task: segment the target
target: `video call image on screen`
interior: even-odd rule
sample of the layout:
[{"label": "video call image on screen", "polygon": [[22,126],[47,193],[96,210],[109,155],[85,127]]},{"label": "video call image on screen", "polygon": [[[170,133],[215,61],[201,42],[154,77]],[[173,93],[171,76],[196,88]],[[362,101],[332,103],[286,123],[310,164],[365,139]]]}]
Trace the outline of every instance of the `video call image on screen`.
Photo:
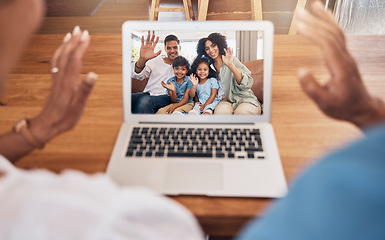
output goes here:
[{"label": "video call image on screen", "polygon": [[[165,48],[164,39],[169,35],[175,35],[180,41],[179,45],[178,56],[182,56],[188,61],[190,68],[186,76],[190,79],[183,78],[184,83],[180,83],[184,72],[182,59],[178,57],[178,62],[180,72],[176,73],[176,68],[170,69],[168,73],[174,80],[164,77],[155,82],[148,83],[148,78],[141,79],[133,74],[131,80],[131,85],[132,99],[140,93],[147,92],[148,89],[155,89],[156,93],[151,93],[151,96],[166,95],[171,99],[169,89],[173,89],[177,98],[177,103],[182,99],[186,90],[195,91],[194,97],[189,99],[186,105],[180,108],[173,109],[172,114],[186,115],[191,114],[197,115],[202,114],[219,114],[222,109],[216,107],[226,102],[225,106],[230,106],[235,109],[249,105],[250,103],[252,111],[248,114],[264,114],[261,110],[255,112],[255,106],[260,109],[263,103],[263,61],[264,57],[263,48],[263,31],[236,31],[232,30],[220,31],[158,31],[138,30],[133,32],[132,36],[131,57],[131,63],[133,67],[140,55],[141,41],[143,35],[145,40],[149,33],[159,37],[159,40],[155,48],[154,53],[162,49],[161,58],[168,58],[167,52]],[[206,38],[213,33],[218,33],[226,38],[226,42],[228,47],[233,50],[233,63],[239,60],[238,64],[234,64],[243,76],[241,84],[237,83],[229,68],[218,72],[214,66],[215,50],[216,44],[206,40],[201,41],[203,47],[199,56],[197,52],[197,46],[200,39]],[[135,114],[140,113],[149,114],[144,109],[140,109],[139,104],[135,105],[133,100],[131,103],[131,112]],[[168,109],[173,105],[168,105],[155,111],[158,114],[169,114]],[[189,75],[191,72],[196,75],[196,79],[191,79]],[[195,80],[196,88],[192,87]],[[209,75],[205,79],[205,72]],[[156,74],[155,70],[150,74]],[[216,91],[216,97],[212,96]],[[207,67],[208,63],[210,65],[208,70]],[[218,70],[223,69],[222,65]],[[156,63],[155,67],[160,67]],[[192,62],[197,61],[195,65]],[[169,104],[175,104],[174,101]],[[247,104],[240,105],[246,102]]]}]

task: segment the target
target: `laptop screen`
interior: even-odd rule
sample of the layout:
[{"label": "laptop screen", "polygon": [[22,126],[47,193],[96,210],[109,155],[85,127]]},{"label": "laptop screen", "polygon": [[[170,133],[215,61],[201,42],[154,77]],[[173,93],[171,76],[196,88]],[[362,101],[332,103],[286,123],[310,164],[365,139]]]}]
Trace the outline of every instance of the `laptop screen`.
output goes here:
[{"label": "laptop screen", "polygon": [[[271,98],[272,54],[273,29],[271,23],[265,22],[223,21],[219,22],[126,22],[123,26],[123,88],[125,120],[134,119],[138,121],[164,122],[176,121],[205,123],[210,122],[268,122],[270,118]],[[143,69],[134,67],[141,55],[142,37],[146,43],[147,35],[159,37],[158,43],[153,45],[155,54],[161,53],[157,57],[147,61],[147,67]],[[154,96],[158,103],[162,102],[162,106],[157,106],[155,112],[149,114],[145,104],[137,102],[136,96]],[[184,104],[174,105],[183,101]],[[158,68],[163,68],[160,72]]]}]

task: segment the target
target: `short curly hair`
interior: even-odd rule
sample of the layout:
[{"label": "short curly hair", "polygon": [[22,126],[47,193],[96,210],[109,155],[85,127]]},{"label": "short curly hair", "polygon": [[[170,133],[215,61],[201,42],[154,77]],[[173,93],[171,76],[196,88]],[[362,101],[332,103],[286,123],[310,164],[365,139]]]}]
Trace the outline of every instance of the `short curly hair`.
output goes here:
[{"label": "short curly hair", "polygon": [[227,44],[226,37],[223,35],[219,33],[211,33],[207,38],[203,38],[199,40],[196,49],[198,55],[209,57],[208,58],[212,61],[213,59],[206,53],[205,48],[205,44],[207,40],[211,41],[214,44],[218,46],[220,56],[221,55],[225,55],[225,53],[224,49],[227,49],[228,45]]}]

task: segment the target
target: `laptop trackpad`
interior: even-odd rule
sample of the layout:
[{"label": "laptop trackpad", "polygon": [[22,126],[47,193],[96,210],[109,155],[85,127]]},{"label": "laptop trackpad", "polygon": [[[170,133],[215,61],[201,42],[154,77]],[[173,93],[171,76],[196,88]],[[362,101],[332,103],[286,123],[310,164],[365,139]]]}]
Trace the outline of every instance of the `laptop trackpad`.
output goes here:
[{"label": "laptop trackpad", "polygon": [[215,163],[183,162],[167,162],[165,185],[165,189],[169,191],[189,190],[193,191],[208,190],[221,190],[223,186],[222,182],[223,180],[223,171],[221,163]]}]

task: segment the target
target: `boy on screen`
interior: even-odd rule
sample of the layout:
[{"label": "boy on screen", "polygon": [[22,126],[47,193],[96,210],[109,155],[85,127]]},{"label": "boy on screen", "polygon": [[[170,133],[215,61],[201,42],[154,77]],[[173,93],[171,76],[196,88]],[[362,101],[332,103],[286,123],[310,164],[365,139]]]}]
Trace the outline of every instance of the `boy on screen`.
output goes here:
[{"label": "boy on screen", "polygon": [[157,114],[177,114],[188,113],[194,107],[193,98],[188,95],[193,85],[190,79],[187,75],[188,71],[189,71],[190,65],[187,59],[181,56],[179,56],[174,59],[172,66],[174,71],[174,76],[167,80],[167,83],[161,82],[162,86],[167,89],[171,100],[171,104],[158,110]]}]

